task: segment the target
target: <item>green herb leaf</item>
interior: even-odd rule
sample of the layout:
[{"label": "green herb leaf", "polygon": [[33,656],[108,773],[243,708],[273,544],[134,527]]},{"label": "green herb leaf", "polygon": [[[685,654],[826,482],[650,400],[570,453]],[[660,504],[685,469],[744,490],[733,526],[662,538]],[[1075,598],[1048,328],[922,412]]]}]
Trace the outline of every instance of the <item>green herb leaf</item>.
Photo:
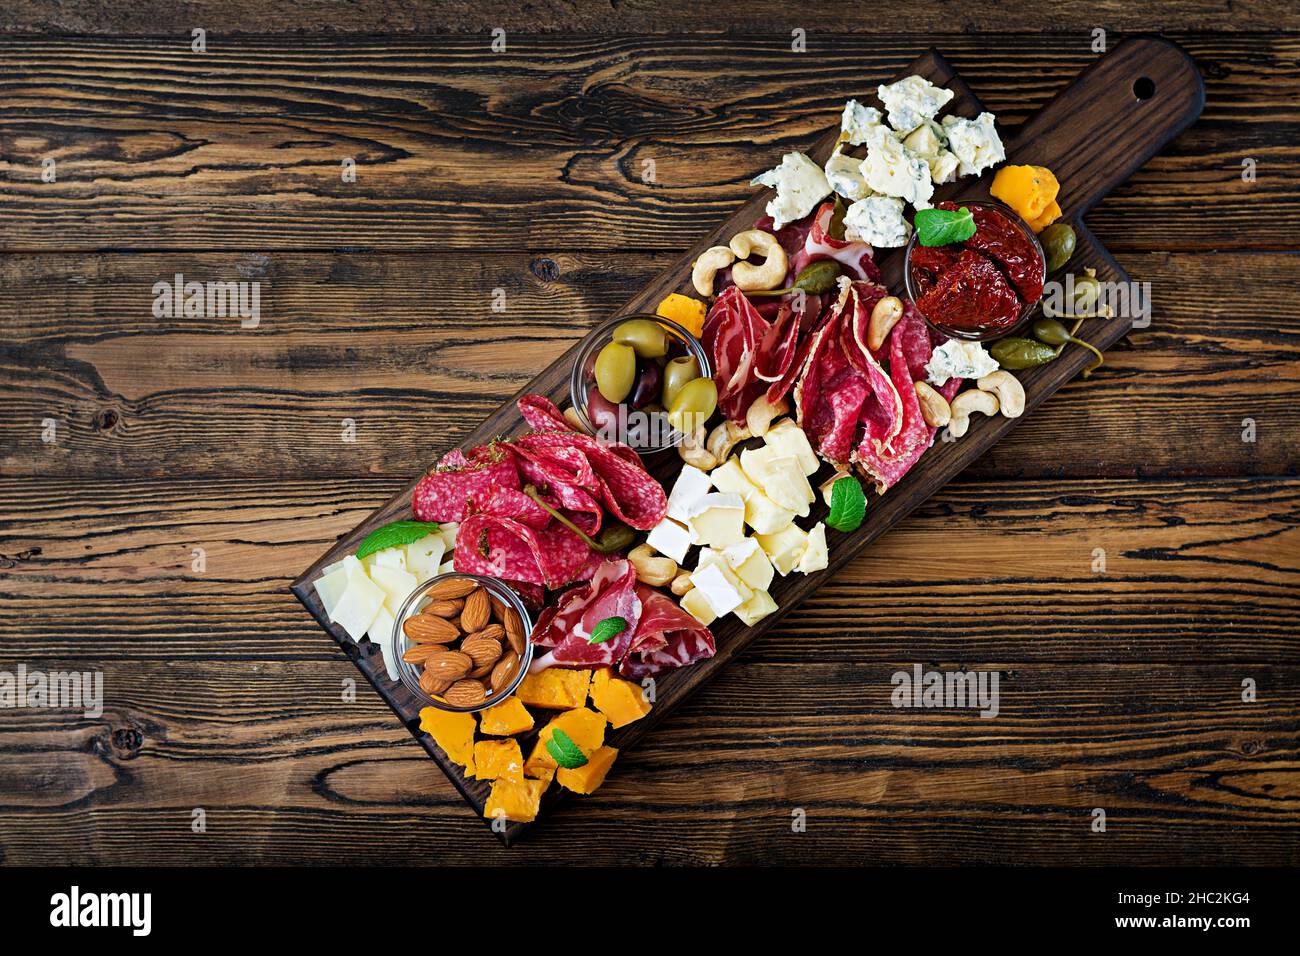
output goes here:
[{"label": "green herb leaf", "polygon": [[958,210],[925,209],[916,211],[915,222],[919,244],[929,247],[945,245],[966,240],[975,234],[976,228],[973,215],[968,207],[962,207]]},{"label": "green herb leaf", "polygon": [[866,508],[866,497],[858,480],[849,475],[836,480],[831,489],[831,502],[830,513],[826,520],[828,526],[843,532],[849,532],[857,529],[864,519]]},{"label": "green herb leaf", "polygon": [[356,557],[360,559],[379,551],[413,542],[440,530],[439,523],[410,520],[393,522],[382,527],[369,534],[361,543],[356,552]]},{"label": "green herb leaf", "polygon": [[603,643],[623,632],[628,626],[626,619],[620,616],[612,616],[602,620],[595,625],[588,643],[592,645]]},{"label": "green herb leaf", "polygon": [[556,728],[547,742],[547,750],[560,767],[568,769],[576,769],[588,763],[588,759],[582,751],[567,733],[561,729]]}]

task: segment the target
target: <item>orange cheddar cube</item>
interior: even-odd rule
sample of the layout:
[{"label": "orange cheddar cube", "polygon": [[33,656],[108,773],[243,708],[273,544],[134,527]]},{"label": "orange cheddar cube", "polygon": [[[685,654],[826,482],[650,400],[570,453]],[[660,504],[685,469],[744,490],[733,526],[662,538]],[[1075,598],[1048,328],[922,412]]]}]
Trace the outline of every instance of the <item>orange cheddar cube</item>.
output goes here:
[{"label": "orange cheddar cube", "polygon": [[670,293],[657,305],[656,314],[677,323],[697,338],[702,335],[704,321],[706,314],[706,307],[704,302],[679,293]]},{"label": "orange cheddar cube", "polygon": [[619,752],[616,748],[602,746],[590,755],[588,763],[581,767],[574,769],[558,768],[556,779],[560,785],[576,793],[591,794],[602,785]]},{"label": "orange cheddar cube", "polygon": [[1061,207],[1054,199],[1038,218],[1026,221],[1028,226],[1036,233],[1040,233],[1049,225],[1061,217],[1062,213]]},{"label": "orange cheddar cube", "polygon": [[597,709],[608,719],[611,728],[616,729],[640,719],[650,712],[652,705],[647,701],[640,685],[614,677],[608,668],[595,671],[590,688],[590,696]]},{"label": "orange cheddar cube", "polygon": [[1018,166],[1003,166],[997,171],[990,186],[990,194],[1013,208],[1026,222],[1031,223],[1041,218],[1057,198],[1061,186],[1051,170],[1041,166],[1022,165]]},{"label": "orange cheddar cube", "polygon": [[479,731],[484,734],[496,736],[509,736],[531,730],[534,725],[533,717],[518,698],[512,697],[479,713]]},{"label": "orange cheddar cube", "polygon": [[515,822],[531,822],[536,818],[542,794],[547,788],[549,781],[524,779],[516,781],[503,778],[493,782],[491,791],[484,807],[483,816],[488,819],[495,819],[500,816]]},{"label": "orange cheddar cube", "polygon": [[446,754],[450,760],[465,767],[467,777],[472,778],[476,776],[474,757],[474,744],[475,722],[473,714],[443,711],[433,707],[425,707],[420,712],[420,730],[430,734],[435,742]]},{"label": "orange cheddar cube", "polygon": [[584,707],[564,712],[556,716],[540,731],[537,741],[525,764],[525,771],[529,776],[550,779],[558,768],[558,764],[549,752],[546,745],[556,729],[562,729],[588,758],[603,745],[606,720],[604,716]]},{"label": "orange cheddar cube", "polygon": [[517,782],[524,779],[524,761],[518,742],[514,738],[503,740],[483,740],[476,743],[473,749],[473,756],[478,778],[486,780],[506,779]]},{"label": "orange cheddar cube", "polygon": [[591,677],[592,670],[575,670],[553,667],[538,672],[527,674],[516,691],[516,697],[525,704],[548,709],[566,710],[581,707],[585,702]]}]

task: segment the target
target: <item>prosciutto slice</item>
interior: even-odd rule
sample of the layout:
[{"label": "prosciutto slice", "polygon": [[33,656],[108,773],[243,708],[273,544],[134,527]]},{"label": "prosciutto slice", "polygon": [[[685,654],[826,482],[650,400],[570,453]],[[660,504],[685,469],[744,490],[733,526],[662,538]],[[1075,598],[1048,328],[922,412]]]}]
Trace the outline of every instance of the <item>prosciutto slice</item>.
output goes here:
[{"label": "prosciutto slice", "polygon": [[619,665],[619,673],[625,678],[637,680],[714,656],[716,648],[713,636],[709,630],[667,596],[639,583],[635,588],[642,605],[640,621],[628,652]]},{"label": "prosciutto slice", "polygon": [[[643,601],[636,584],[635,570],[626,559],[608,559],[596,567],[590,581],[564,592],[555,603],[542,612],[531,635],[533,644],[550,650],[534,661],[530,669],[539,670],[549,666],[576,667],[614,667],[624,658],[632,647],[642,617]],[[590,636],[598,622],[610,617],[621,617],[629,624],[621,633],[600,644],[590,644]]]},{"label": "prosciutto slice", "polygon": [[880,272],[874,260],[874,251],[870,244],[860,240],[838,240],[830,237],[829,232],[834,213],[834,201],[827,201],[815,212],[803,246],[791,259],[790,275],[795,276],[812,262],[831,259],[840,263],[846,274],[855,279],[879,282]]},{"label": "prosciutto slice", "polygon": [[718,396],[718,406],[726,417],[733,422],[742,423],[749,407],[766,389],[766,384],[756,376],[755,362],[761,345],[771,327],[739,289],[733,285],[718,296],[705,318],[701,342],[710,357]]}]

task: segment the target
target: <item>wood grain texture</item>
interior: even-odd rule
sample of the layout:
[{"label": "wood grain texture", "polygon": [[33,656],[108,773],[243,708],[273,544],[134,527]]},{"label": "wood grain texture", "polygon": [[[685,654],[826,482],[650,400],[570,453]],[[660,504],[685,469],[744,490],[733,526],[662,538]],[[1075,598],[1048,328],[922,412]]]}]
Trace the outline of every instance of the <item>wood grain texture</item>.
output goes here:
[{"label": "wood grain texture", "polygon": [[[439,864],[591,863],[673,864],[1056,863],[1297,863],[1300,669],[1275,664],[1058,666],[945,658],[935,663],[998,671],[1001,712],[989,722],[972,712],[899,710],[890,703],[891,675],[918,662],[910,657],[867,663],[737,663],[621,760],[619,770],[597,794],[562,809],[524,844],[506,852],[465,811],[458,796],[370,693],[342,700],[349,665],[339,663],[130,663],[105,666],[104,681],[111,702],[99,722],[55,712],[0,712],[0,825],[5,863],[374,864],[377,846],[386,861]],[[1243,704],[1239,688],[1246,677],[1257,682],[1260,700]],[[1089,832],[1095,807],[1107,810],[1107,833]],[[189,830],[194,807],[206,810],[208,833]],[[807,813],[807,833],[791,832],[795,810]]]},{"label": "wood grain texture", "polygon": [[[803,149],[832,124],[843,102],[895,74],[933,41],[928,36],[825,36],[806,54],[791,53],[788,33],[765,37],[686,36],[666,45],[662,38],[535,36],[492,55],[483,37],[290,39],[247,38],[191,55],[186,39],[5,39],[0,54],[7,66],[0,89],[0,250],[465,250],[681,250],[684,239],[705,233],[754,193],[746,182],[790,148]],[[1174,34],[1199,61],[1209,86],[1203,120],[1097,209],[1089,222],[1111,250],[1291,249],[1300,206],[1296,103],[1300,101],[1300,36]],[[1095,57],[1084,32],[1037,37],[945,36],[944,50],[1008,130],[1034,113]],[[58,182],[40,181],[43,159],[57,160]],[[343,158],[358,162],[358,182],[342,182]],[[1258,180],[1242,182],[1242,159],[1258,162]]]},{"label": "wood grain texture", "polygon": [[232,34],[461,33],[487,35],[496,27],[529,39],[531,34],[610,33],[672,34],[734,32],[753,34],[803,27],[814,39],[829,33],[905,32],[924,24],[939,34],[1003,31],[1012,25],[1017,31],[1055,34],[1070,30],[1089,38],[1093,29],[1263,31],[1300,29],[1300,17],[1289,5],[1257,0],[1187,0],[1161,5],[1158,14],[1147,6],[1119,0],[1103,0],[1085,5],[1062,0],[1046,0],[1018,8],[1010,15],[1005,5],[983,0],[956,8],[942,0],[929,0],[872,8],[868,17],[850,4],[817,2],[793,8],[776,0],[753,0],[742,5],[715,4],[704,11],[689,0],[616,0],[606,3],[559,0],[521,4],[504,0],[415,0],[397,5],[385,0],[353,0],[344,7],[332,0],[284,0],[273,7],[247,0],[192,0],[182,6],[158,0],[125,5],[81,0],[17,0],[0,11],[0,32],[26,33],[133,35],[188,34],[196,24],[223,38]]}]

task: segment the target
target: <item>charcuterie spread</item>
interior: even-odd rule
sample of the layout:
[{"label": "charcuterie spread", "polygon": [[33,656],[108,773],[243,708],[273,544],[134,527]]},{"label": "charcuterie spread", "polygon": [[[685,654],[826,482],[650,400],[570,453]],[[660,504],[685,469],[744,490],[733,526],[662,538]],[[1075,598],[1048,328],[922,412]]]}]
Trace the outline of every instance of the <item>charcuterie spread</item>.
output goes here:
[{"label": "charcuterie spread", "polygon": [[[888,495],[939,441],[961,441],[980,419],[1020,417],[1027,399],[1017,372],[1052,362],[1075,343],[1084,318],[1103,314],[1091,269],[1067,275],[1077,240],[1058,203],[1068,186],[1044,166],[1008,166],[994,115],[943,115],[953,93],[916,74],[877,88],[880,109],[850,99],[843,108],[838,139],[824,164],[795,151],[751,181],[771,191],[762,214],[693,258],[689,276],[650,313],[621,315],[598,327],[574,352],[568,404],[538,393],[516,398],[520,433],[446,452],[414,486],[410,517],[379,528],[313,580],[324,614],[354,640],[377,644],[388,677],[422,702],[419,727],[465,776],[491,785],[482,813],[492,820],[531,822],[551,787],[587,795],[601,786],[619,754],[605,735],[643,719],[653,711],[657,679],[715,657],[724,621],[749,629],[779,610],[784,580],[825,571],[840,541],[868,519],[875,496]],[[989,173],[991,201],[936,201],[935,188]],[[904,288],[887,288],[878,259],[881,249],[902,249]],[[1046,309],[1044,283],[1055,274],[1072,290],[1064,306]]]}]

